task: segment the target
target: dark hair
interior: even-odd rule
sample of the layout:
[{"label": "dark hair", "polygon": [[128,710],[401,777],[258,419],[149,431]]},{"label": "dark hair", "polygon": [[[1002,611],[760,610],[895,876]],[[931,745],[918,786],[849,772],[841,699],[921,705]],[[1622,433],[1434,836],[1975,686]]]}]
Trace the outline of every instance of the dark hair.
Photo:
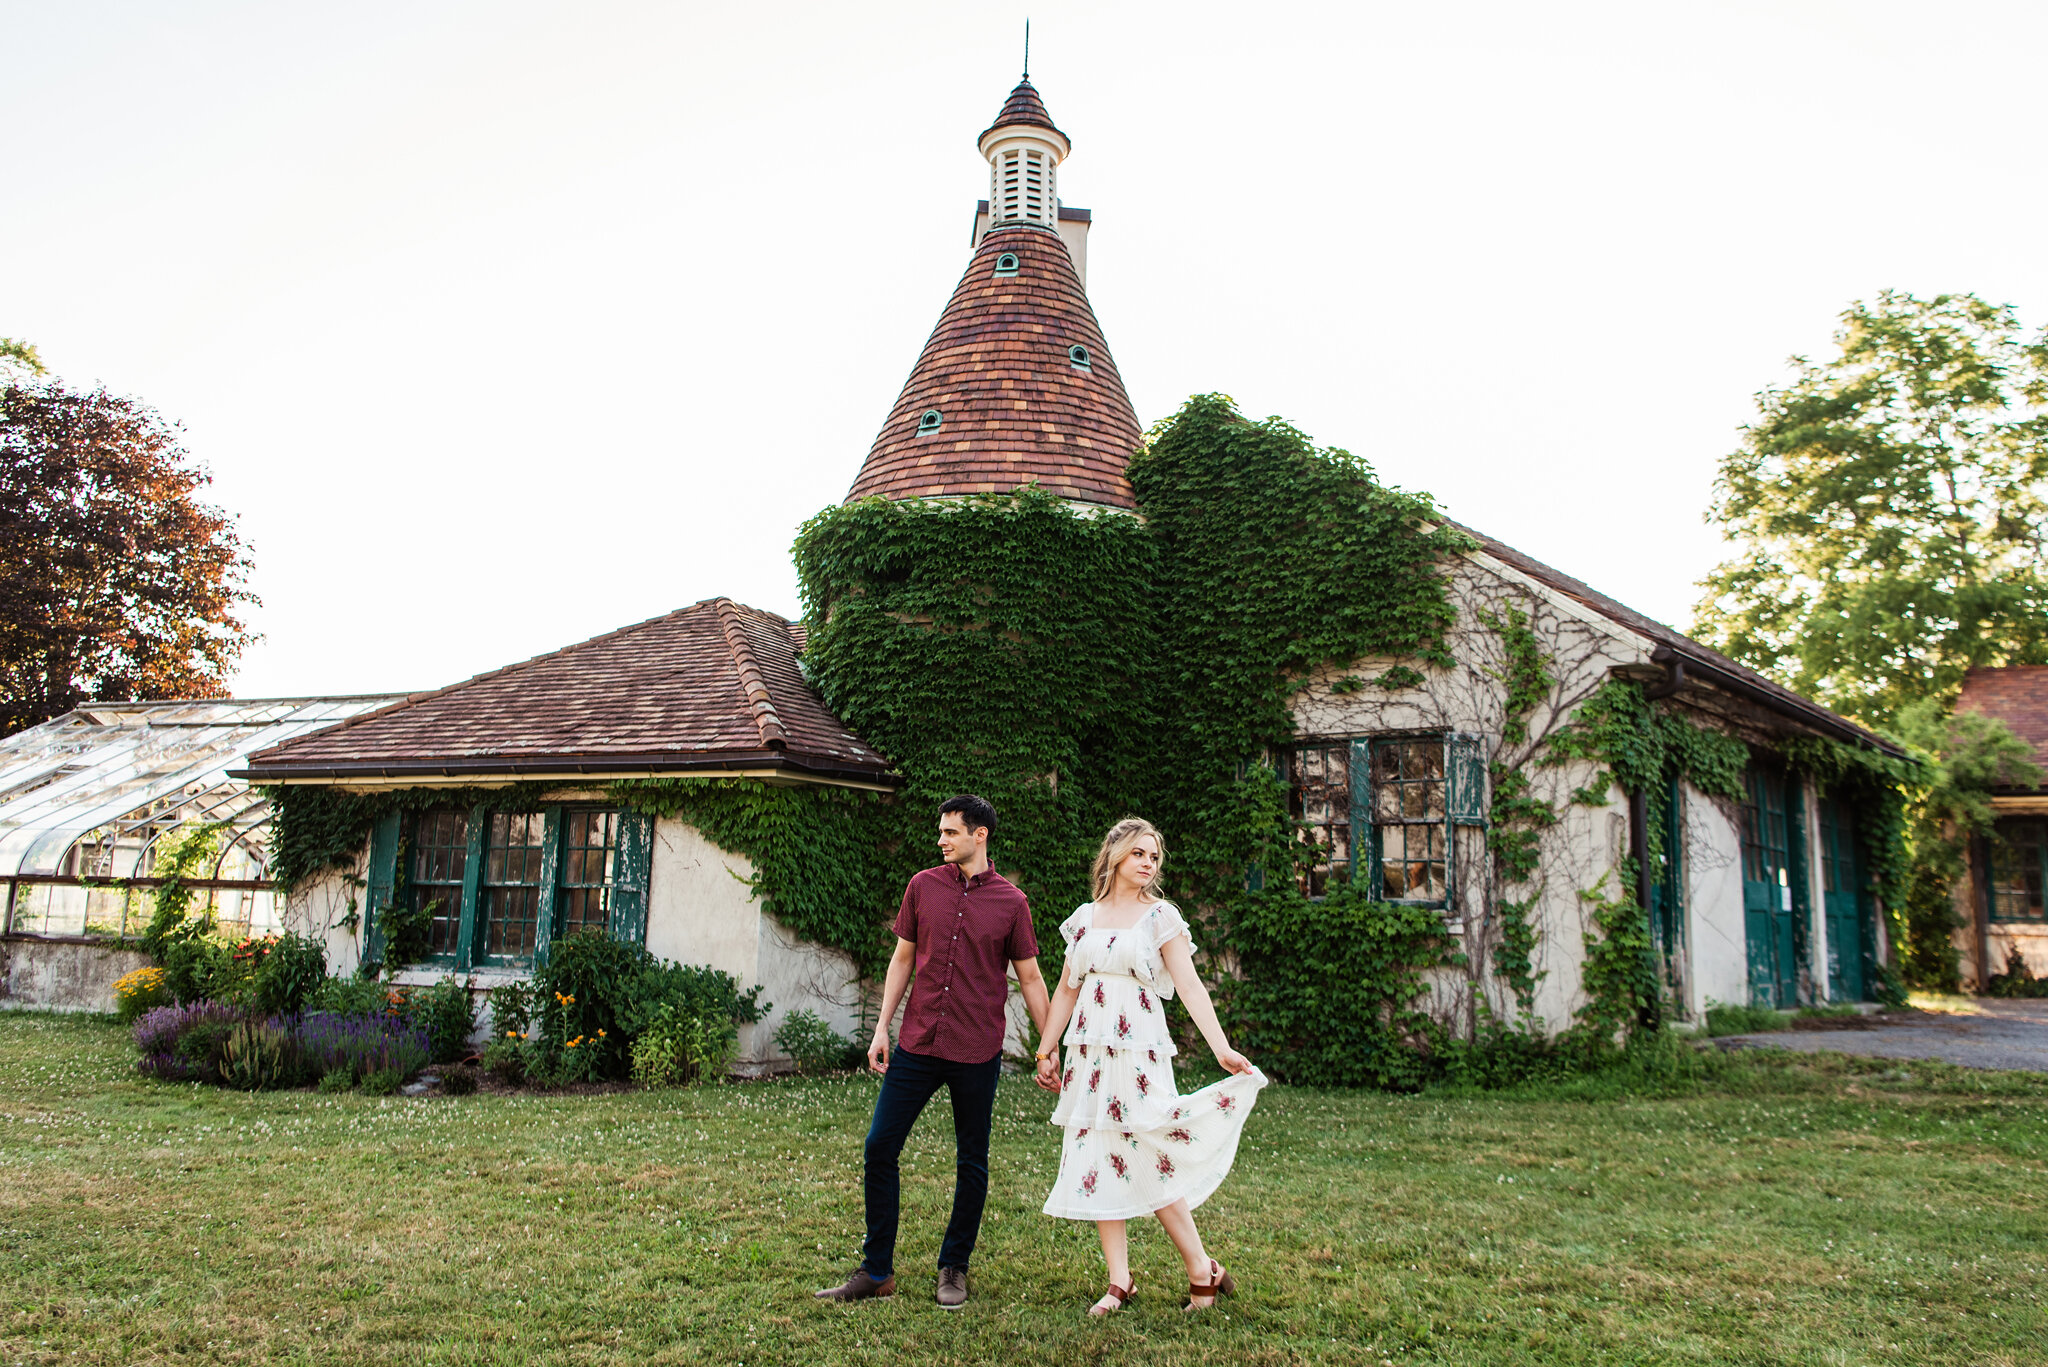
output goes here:
[{"label": "dark hair", "polygon": [[961,816],[970,833],[976,828],[986,828],[992,839],[996,831],[996,813],[994,807],[986,799],[970,794],[961,794],[947,800],[939,806],[939,816],[955,812]]}]

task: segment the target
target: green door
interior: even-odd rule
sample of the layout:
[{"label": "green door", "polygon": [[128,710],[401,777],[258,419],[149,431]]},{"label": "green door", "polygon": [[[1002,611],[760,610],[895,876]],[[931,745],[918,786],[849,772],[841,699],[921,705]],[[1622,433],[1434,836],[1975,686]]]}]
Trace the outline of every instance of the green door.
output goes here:
[{"label": "green door", "polygon": [[1747,774],[1747,798],[1743,810],[1742,850],[1746,951],[1752,1004],[1785,1008],[1797,1003],[1797,947],[1793,851],[1795,818],[1787,799],[1788,785],[1784,774],[1754,766]]},{"label": "green door", "polygon": [[1858,855],[1858,834],[1855,809],[1846,803],[1826,798],[1820,804],[1823,906],[1826,929],[1829,997],[1836,1001],[1861,1001],[1869,998],[1869,963],[1872,901]]},{"label": "green door", "polygon": [[1683,940],[1683,826],[1679,783],[1674,779],[1649,795],[1647,815],[1652,843],[1650,863],[1648,919],[1653,951],[1666,993],[1675,1001],[1684,998],[1679,969]]}]

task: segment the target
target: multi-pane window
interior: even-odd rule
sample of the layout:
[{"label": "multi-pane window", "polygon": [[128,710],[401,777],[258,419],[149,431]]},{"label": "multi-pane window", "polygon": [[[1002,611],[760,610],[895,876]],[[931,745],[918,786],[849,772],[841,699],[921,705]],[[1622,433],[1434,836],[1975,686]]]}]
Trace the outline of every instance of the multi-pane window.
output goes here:
[{"label": "multi-pane window", "polygon": [[1788,823],[1783,786],[1752,773],[1750,782],[1746,785],[1741,824],[1741,845],[1744,879],[1752,884],[1780,884],[1783,880],[1783,871],[1789,867],[1789,844]]},{"label": "multi-pane window", "polygon": [[405,819],[389,816],[373,834],[369,883],[370,925],[377,926],[375,911],[396,895],[408,907],[429,912],[428,960],[463,968],[481,966],[523,968],[541,959],[554,939],[591,929],[636,941],[644,939],[647,878],[651,851],[651,823],[644,813],[553,805],[538,812],[489,811],[486,807],[432,809]]},{"label": "multi-pane window", "polygon": [[1440,733],[1303,744],[1291,748],[1284,761],[1291,811],[1304,841],[1316,847],[1318,857],[1303,875],[1303,892],[1324,896],[1332,879],[1341,875],[1370,881],[1374,897],[1448,907],[1453,900],[1455,826],[1484,824],[1485,761],[1478,737]]},{"label": "multi-pane window", "polygon": [[610,894],[619,853],[620,814],[614,811],[583,810],[566,812],[563,819],[557,913],[565,936],[586,928],[605,929],[610,921]]},{"label": "multi-pane window", "polygon": [[493,964],[530,963],[536,943],[543,869],[545,824],[542,813],[498,813],[490,815],[480,892],[480,920],[484,931],[482,959]]},{"label": "multi-pane window", "polygon": [[1371,768],[1373,837],[1383,896],[1389,900],[1440,903],[1447,901],[1450,833],[1447,817],[1445,746],[1441,737],[1373,741]]},{"label": "multi-pane window", "polygon": [[468,811],[442,808],[421,814],[414,827],[408,897],[412,909],[429,911],[429,952],[438,959],[451,958],[457,952],[468,847]]},{"label": "multi-pane window", "polygon": [[2048,908],[2044,908],[2044,886],[2048,886],[2048,821],[2040,818],[2000,818],[1991,843],[1991,919],[2005,921],[2048,921]]},{"label": "multi-pane window", "polygon": [[1352,870],[1350,762],[1351,742],[1296,747],[1289,756],[1290,812],[1300,827],[1302,840],[1317,847],[1311,865],[1303,875],[1303,889],[1309,896],[1325,896],[1332,871],[1342,870],[1347,876]]}]

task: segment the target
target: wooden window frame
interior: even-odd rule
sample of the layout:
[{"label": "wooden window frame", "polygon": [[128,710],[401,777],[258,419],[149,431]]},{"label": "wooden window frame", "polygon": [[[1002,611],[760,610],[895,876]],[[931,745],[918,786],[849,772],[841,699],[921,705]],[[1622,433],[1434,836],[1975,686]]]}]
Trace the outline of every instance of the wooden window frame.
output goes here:
[{"label": "wooden window frame", "polygon": [[[2048,818],[2033,816],[2005,816],[1997,819],[1988,844],[1987,875],[1986,882],[1987,920],[2000,925],[2035,926],[2048,925],[2048,914],[2040,916],[2001,914],[2000,881],[2001,850],[2008,860],[2016,857],[2019,850],[2026,848],[2009,841],[2001,827],[2026,821],[2042,828],[2042,839],[2033,846],[2038,873],[2044,889],[2044,903],[2048,903]],[[2048,905],[2044,905],[2044,913],[2048,913]]]},{"label": "wooden window frame", "polygon": [[[1463,826],[1484,829],[1488,819],[1487,771],[1482,737],[1459,731],[1410,730],[1346,738],[1302,738],[1286,748],[1282,776],[1292,790],[1298,783],[1295,756],[1303,750],[1348,747],[1347,859],[1340,865],[1333,861],[1329,871],[1334,877],[1341,871],[1356,883],[1362,876],[1372,899],[1449,911],[1458,904],[1456,828]],[[1385,823],[1374,820],[1371,766],[1375,746],[1437,741],[1443,746],[1444,813],[1440,820],[1443,828],[1444,896],[1440,899],[1386,898],[1378,834],[1382,825],[1430,824],[1413,822]],[[1365,868],[1360,867],[1360,850],[1364,851]]]},{"label": "wooden window frame", "polygon": [[[605,929],[613,938],[645,944],[647,895],[652,851],[652,820],[642,812],[602,804],[548,804],[536,809],[500,812],[482,804],[466,809],[467,843],[463,867],[457,941],[454,952],[423,959],[420,964],[462,972],[479,968],[524,972],[545,964],[552,944],[560,929],[565,813],[604,812],[616,815],[617,853],[612,862],[612,879],[604,885],[608,902]],[[540,866],[536,888],[534,944],[530,957],[488,955],[484,919],[484,877],[494,816],[541,816],[543,825]],[[384,908],[409,894],[413,835],[421,818],[439,807],[405,814],[389,813],[372,829],[366,895],[365,960],[381,961],[386,948],[379,921]]]}]

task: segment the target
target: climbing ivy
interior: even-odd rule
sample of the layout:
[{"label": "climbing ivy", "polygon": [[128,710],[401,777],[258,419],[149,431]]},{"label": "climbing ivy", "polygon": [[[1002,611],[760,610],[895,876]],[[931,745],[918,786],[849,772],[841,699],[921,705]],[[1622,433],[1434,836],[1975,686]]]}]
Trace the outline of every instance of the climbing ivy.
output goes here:
[{"label": "climbing ivy", "polygon": [[415,787],[375,792],[308,784],[264,786],[256,790],[270,803],[272,812],[268,853],[271,874],[281,892],[288,894],[306,881],[324,872],[353,870],[376,823],[391,811],[420,811],[432,807],[470,808],[480,806],[491,811],[536,809],[556,784],[526,782],[497,787]]},{"label": "climbing ivy", "polygon": [[1165,625],[1157,647],[1156,819],[1180,841],[1179,886],[1203,902],[1222,906],[1241,894],[1246,865],[1276,866],[1279,845],[1296,844],[1284,791],[1263,760],[1293,736],[1291,701],[1316,667],[1373,656],[1405,658],[1452,668],[1444,637],[1455,619],[1440,567],[1472,540],[1444,523],[1428,497],[1380,485],[1366,461],[1337,448],[1321,448],[1283,419],[1247,420],[1226,395],[1197,395],[1153,429],[1128,471],[1157,553],[1152,610]]},{"label": "climbing ivy", "polygon": [[[932,808],[957,791],[981,792],[999,808],[994,861],[1032,896],[1043,955],[1058,961],[1057,923],[1087,895],[1086,867],[1104,828],[1129,811],[1147,814],[1169,834],[1168,889],[1202,921],[1210,948],[1233,955],[1247,978],[1227,994],[1236,1025],[1267,1039],[1322,1039],[1315,1048],[1274,1047],[1262,1061],[1284,1077],[1329,1082],[1357,1079],[1319,1052],[1329,1032],[1298,1033],[1272,1013],[1317,971],[1302,956],[1268,951],[1274,926],[1334,946],[1363,918],[1375,928],[1361,948],[1384,995],[1372,1010],[1380,1043],[1417,1039],[1408,1016],[1423,972],[1453,962],[1438,914],[1366,906],[1361,889],[1309,902],[1293,875],[1314,850],[1302,842],[1271,756],[1293,737],[1291,700],[1314,668],[1379,655],[1450,666],[1443,637],[1453,618],[1439,566],[1470,540],[1444,525],[1427,498],[1384,487],[1348,452],[1319,448],[1283,420],[1248,421],[1225,396],[1202,395],[1155,428],[1129,468],[1139,516],[1079,511],[1032,487],[1009,495],[942,502],[862,501],[825,511],[803,528],[794,551],[806,607],[805,669],[839,717],[892,760],[907,781],[890,830],[897,849],[864,855],[859,885],[894,892],[929,847]],[[766,852],[776,835],[718,834]],[[755,857],[764,897],[780,898],[763,857]]]},{"label": "climbing ivy", "polygon": [[[1528,745],[1530,717],[1547,698],[1555,681],[1540,642],[1529,624],[1529,613],[1518,604],[1508,604],[1502,612],[1480,611],[1476,617],[1503,641],[1505,666],[1496,672],[1504,690],[1501,748],[1488,765],[1492,793],[1486,839],[1500,888],[1528,884],[1539,870],[1542,834],[1557,823],[1558,813],[1532,793],[1532,784],[1523,766],[1507,762],[1502,755],[1511,749]],[[1533,892],[1519,898],[1500,897],[1494,908],[1501,939],[1493,954],[1494,973],[1512,991],[1523,1020],[1520,1027],[1525,1033],[1536,1028],[1531,1016],[1538,977],[1533,965],[1537,934],[1530,915],[1539,897]]]},{"label": "climbing ivy", "polygon": [[1087,866],[1102,831],[1128,811],[1140,809],[1149,764],[1144,742],[1155,723],[1150,686],[1158,648],[1150,595],[1159,557],[1154,538],[1136,517],[1081,512],[1033,486],[1009,495],[940,502],[868,499],[828,509],[803,527],[793,553],[806,608],[805,670],[842,721],[889,758],[905,779],[897,821],[860,883],[885,882],[907,867],[929,861],[935,808],[945,798],[968,791],[990,799],[999,814],[990,858],[1031,897],[1042,953],[1058,960],[1058,922],[1087,895]]},{"label": "climbing ivy", "polygon": [[[1654,706],[1638,682],[1614,676],[1577,709],[1569,723],[1550,738],[1542,762],[1554,765],[1578,758],[1601,766],[1594,781],[1571,793],[1574,804],[1605,806],[1615,782],[1631,793],[1653,794],[1682,779],[1709,796],[1740,800],[1750,748],[1742,740]],[[1647,912],[1637,896],[1641,857],[1650,860],[1654,881],[1671,882],[1671,851],[1666,848],[1660,822],[1648,824],[1648,849],[1625,860],[1579,896],[1589,910],[1593,933],[1586,936],[1581,983],[1584,999],[1574,1028],[1588,1048],[1598,1050],[1620,1033],[1661,1021],[1663,1003]],[[1609,892],[1609,879],[1620,884]]]}]

